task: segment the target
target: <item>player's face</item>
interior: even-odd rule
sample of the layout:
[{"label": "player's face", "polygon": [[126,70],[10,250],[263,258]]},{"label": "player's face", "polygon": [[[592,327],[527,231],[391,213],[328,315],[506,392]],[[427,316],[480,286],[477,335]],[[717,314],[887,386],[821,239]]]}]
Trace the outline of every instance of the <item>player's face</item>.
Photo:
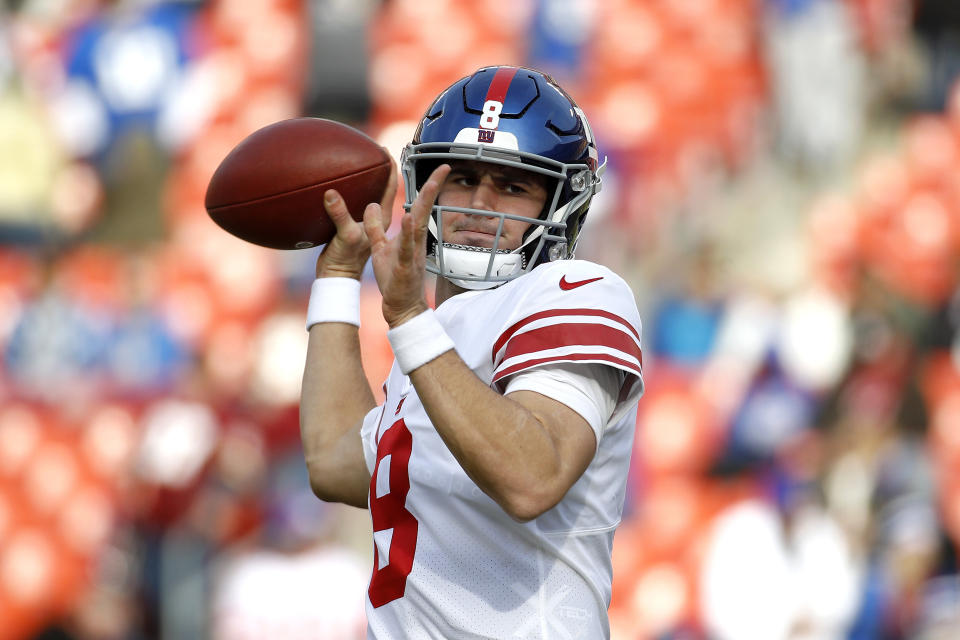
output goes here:
[{"label": "player's face", "polygon": [[[538,174],[520,169],[473,161],[451,162],[452,169],[441,188],[437,201],[440,206],[453,206],[505,213],[536,219],[543,209],[547,196],[546,179]],[[442,235],[445,243],[488,248],[492,248],[500,218],[444,211]],[[521,220],[505,219],[498,247],[501,251],[519,248],[524,233],[531,225]]]}]

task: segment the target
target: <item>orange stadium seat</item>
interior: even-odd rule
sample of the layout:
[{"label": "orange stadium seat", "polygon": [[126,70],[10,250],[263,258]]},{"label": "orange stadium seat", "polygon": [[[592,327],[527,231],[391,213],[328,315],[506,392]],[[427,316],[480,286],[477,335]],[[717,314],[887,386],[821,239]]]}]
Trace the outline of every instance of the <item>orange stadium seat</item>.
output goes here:
[{"label": "orange stadium seat", "polygon": [[0,251],[0,288],[7,288],[14,295],[19,297],[33,295],[42,290],[42,271],[41,266],[36,258],[24,251],[15,248],[3,247]]},{"label": "orange stadium seat", "polygon": [[394,122],[415,120],[421,117],[431,98],[448,86],[452,78],[463,76],[484,65],[521,62],[523,53],[518,35],[527,20],[525,11],[533,10],[530,0],[495,3],[442,3],[405,0],[389,3],[374,17],[369,30],[371,46],[370,89],[373,108],[370,119],[372,129],[378,130]]},{"label": "orange stadium seat", "polygon": [[156,308],[178,338],[192,345],[200,344],[210,332],[216,312],[214,305],[214,295],[208,276],[197,259],[181,249],[170,247],[161,252],[157,257],[157,292],[155,302]]},{"label": "orange stadium seat", "polygon": [[112,531],[117,506],[108,483],[116,480],[98,475],[89,456],[83,455],[85,428],[70,417],[58,415],[52,410],[21,404],[9,404],[0,411],[0,457],[4,471],[0,479],[0,609],[4,614],[0,638],[26,637],[44,622],[62,616],[74,606],[92,578],[93,565]]},{"label": "orange stadium seat", "polygon": [[951,292],[957,281],[951,265],[960,246],[960,191],[954,178],[958,167],[958,148],[942,117],[930,116],[911,121],[905,129],[903,149],[899,155],[880,156],[865,166],[855,201],[860,219],[860,248],[865,264],[888,285],[909,298],[926,305],[940,304]]},{"label": "orange stadium seat", "polygon": [[683,473],[690,474],[704,471],[713,458],[720,443],[720,434],[713,420],[713,410],[709,403],[695,392],[690,385],[675,382],[648,389],[638,417],[636,453],[638,461],[646,472],[655,475]]},{"label": "orange stadium seat", "polygon": [[361,290],[360,305],[360,338],[363,349],[361,354],[364,370],[367,374],[370,387],[378,401],[382,401],[384,395],[383,386],[393,362],[394,357],[392,349],[386,337],[387,324],[383,317],[381,308],[382,298],[375,283],[365,283]]},{"label": "orange stadium seat", "polygon": [[88,245],[67,253],[60,258],[56,267],[56,280],[61,292],[91,309],[108,310],[114,312],[122,310],[126,305],[126,258],[121,252],[107,248]]},{"label": "orange stadium seat", "polygon": [[584,59],[591,72],[583,81],[583,105],[593,116],[594,126],[603,146],[618,155],[618,169],[630,178],[625,189],[638,191],[643,195],[626,197],[634,221],[641,221],[653,211],[670,210],[682,201],[684,195],[721,171],[741,165],[756,145],[756,117],[763,103],[764,81],[757,47],[753,4],[736,0],[712,0],[691,4],[618,0],[599,7],[596,33],[584,51]]},{"label": "orange stadium seat", "polygon": [[695,612],[696,575],[682,564],[670,562],[664,562],[642,568],[631,576],[627,604],[610,609],[611,637],[635,640],[652,640],[672,630],[691,627]]},{"label": "orange stadium seat", "polygon": [[836,194],[827,194],[818,199],[809,212],[807,226],[809,237],[806,246],[814,282],[847,301],[851,300],[855,294],[859,276],[859,268],[861,257],[859,253],[859,223],[858,212],[849,198]]},{"label": "orange stadium seat", "polygon": [[244,60],[244,72],[249,78],[269,81],[299,91],[304,87],[306,66],[305,61],[309,21],[306,15],[306,3],[301,0],[260,0],[253,2],[246,0],[219,0],[211,4],[210,33],[219,47],[236,45],[242,53]]},{"label": "orange stadium seat", "polygon": [[[904,129],[904,154],[914,180],[921,186],[940,185],[946,178],[953,177],[952,173],[960,163],[960,142],[952,132],[950,120],[940,115],[918,116],[908,122]],[[950,182],[955,185],[955,181]]]}]

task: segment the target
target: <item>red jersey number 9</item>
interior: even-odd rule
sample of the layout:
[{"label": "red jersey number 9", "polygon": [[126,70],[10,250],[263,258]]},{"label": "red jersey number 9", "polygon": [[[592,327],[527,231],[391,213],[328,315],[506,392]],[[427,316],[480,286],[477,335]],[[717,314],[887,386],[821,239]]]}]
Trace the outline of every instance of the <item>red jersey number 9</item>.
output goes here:
[{"label": "red jersey number 9", "polygon": [[[402,597],[405,591],[407,578],[411,571],[415,554],[418,529],[418,520],[404,507],[410,486],[408,467],[412,446],[412,435],[401,418],[384,432],[378,444],[376,465],[371,476],[369,505],[374,533],[374,568],[367,595],[375,608]],[[384,563],[381,558],[388,539],[388,561]]]}]

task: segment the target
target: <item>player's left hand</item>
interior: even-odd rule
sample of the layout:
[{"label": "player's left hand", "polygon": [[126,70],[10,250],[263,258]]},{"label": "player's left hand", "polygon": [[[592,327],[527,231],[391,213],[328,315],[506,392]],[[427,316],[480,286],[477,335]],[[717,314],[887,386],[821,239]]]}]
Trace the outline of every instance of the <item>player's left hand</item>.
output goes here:
[{"label": "player's left hand", "polygon": [[429,218],[441,187],[450,171],[450,165],[441,164],[432,173],[421,189],[410,210],[403,214],[399,232],[392,238],[387,238],[381,218],[382,212],[375,207],[369,207],[364,214],[364,229],[369,240],[374,274],[383,298],[382,307],[384,318],[392,329],[428,309],[424,291],[426,244]]}]

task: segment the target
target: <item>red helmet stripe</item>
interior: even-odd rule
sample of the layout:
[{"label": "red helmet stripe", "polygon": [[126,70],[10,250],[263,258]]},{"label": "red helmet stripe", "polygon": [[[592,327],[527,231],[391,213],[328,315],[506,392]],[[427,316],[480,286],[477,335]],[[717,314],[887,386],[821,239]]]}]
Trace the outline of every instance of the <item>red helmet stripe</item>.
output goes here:
[{"label": "red helmet stripe", "polygon": [[517,67],[505,67],[498,68],[490,84],[485,101],[495,101],[504,104],[508,88],[518,69]]}]

